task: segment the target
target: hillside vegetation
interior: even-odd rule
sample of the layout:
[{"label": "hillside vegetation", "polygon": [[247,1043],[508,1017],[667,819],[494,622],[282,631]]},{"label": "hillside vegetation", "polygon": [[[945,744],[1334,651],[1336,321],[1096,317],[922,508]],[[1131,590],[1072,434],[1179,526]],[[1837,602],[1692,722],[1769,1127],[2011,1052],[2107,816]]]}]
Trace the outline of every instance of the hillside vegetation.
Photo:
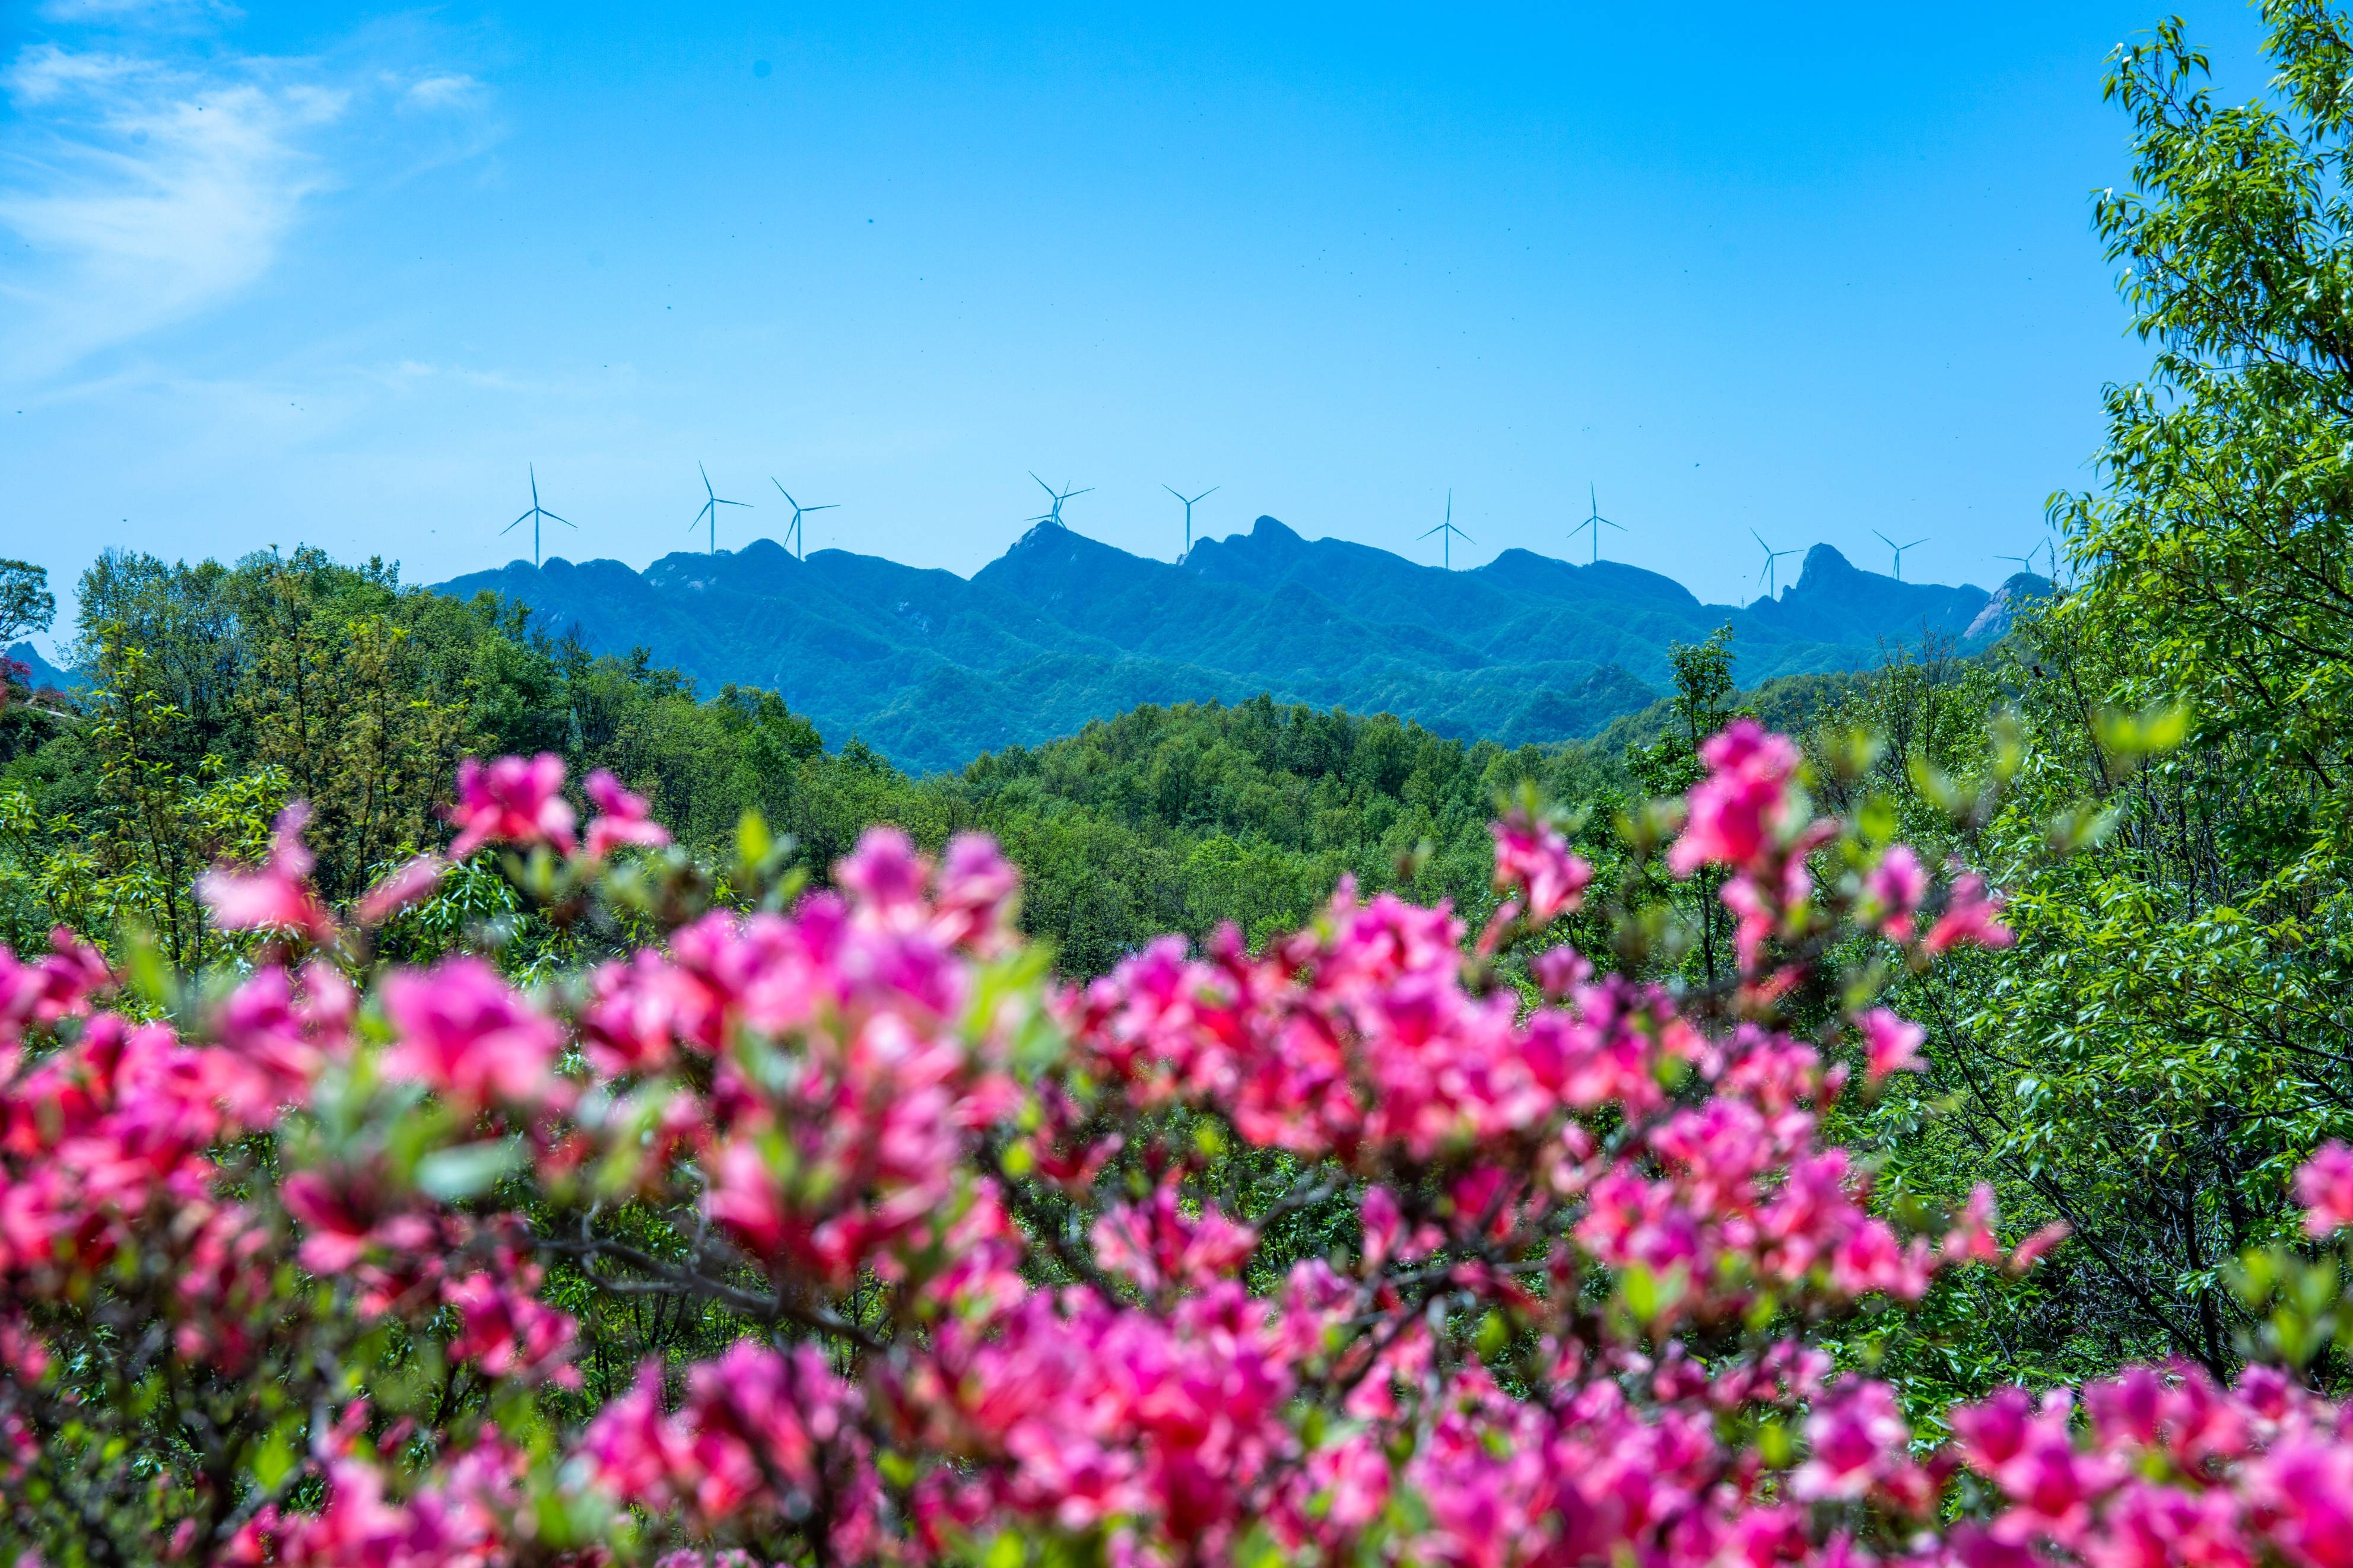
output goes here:
[{"label": "hillside vegetation", "polygon": [[957,830],[982,827],[1003,840],[1028,877],[1023,919],[1072,973],[1093,973],[1164,930],[1204,934],[1227,919],[1255,933],[1299,920],[1346,874],[1367,889],[1402,885],[1419,898],[1479,899],[1489,858],[1484,826],[1499,798],[1529,783],[1555,796],[1615,793],[1623,770],[1578,748],[1463,743],[1399,721],[1250,700],[1136,709],[1050,744],[991,752],[957,773],[914,780],[859,742],[828,752],[818,731],[773,693],[731,687],[701,700],[677,673],[547,637],[515,606],[483,594],[470,602],[403,584],[384,566],[346,567],[306,551],[190,566],[119,554],[103,559],[83,580],[78,654],[96,679],[79,716],[59,719],[20,703],[0,715],[7,857],[0,868],[0,920],[16,945],[36,945],[54,920],[105,936],[131,920],[160,932],[174,953],[195,954],[206,940],[187,885],[213,855],[255,853],[270,814],[288,797],[311,801],[324,889],[342,897],[434,837],[456,760],[468,753],[554,751],[577,777],[602,766],[643,792],[690,846],[730,847],[744,812],[755,809],[820,879],[871,822],[894,821],[934,848]]}]

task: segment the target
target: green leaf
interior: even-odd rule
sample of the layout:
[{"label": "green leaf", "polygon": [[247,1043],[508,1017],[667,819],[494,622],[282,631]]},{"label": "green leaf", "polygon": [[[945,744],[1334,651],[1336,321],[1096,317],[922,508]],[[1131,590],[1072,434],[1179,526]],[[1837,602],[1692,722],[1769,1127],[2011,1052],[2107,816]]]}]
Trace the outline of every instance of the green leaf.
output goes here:
[{"label": "green leaf", "polygon": [[420,1190],[445,1203],[479,1195],[525,1162],[520,1141],[506,1140],[474,1143],[437,1151],[423,1157],[416,1168],[416,1182]]}]

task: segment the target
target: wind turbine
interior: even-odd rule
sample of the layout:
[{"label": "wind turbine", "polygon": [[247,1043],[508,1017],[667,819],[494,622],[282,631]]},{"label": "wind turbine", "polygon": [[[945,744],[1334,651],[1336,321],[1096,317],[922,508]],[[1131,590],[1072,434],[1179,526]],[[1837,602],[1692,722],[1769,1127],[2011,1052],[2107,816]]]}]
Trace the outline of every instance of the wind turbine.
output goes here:
[{"label": "wind turbine", "polygon": [[772,482],[793,509],[793,515],[787,530],[794,537],[796,557],[805,560],[805,542],[803,537],[802,521],[804,514],[817,510],[838,509],[839,503],[827,503],[805,507],[797,501],[772,475]]},{"label": "wind turbine", "polygon": [[499,532],[501,537],[527,519],[533,522],[533,565],[539,565],[541,558],[541,519],[551,519],[576,529],[576,525],[542,507],[536,491],[535,465],[528,466],[533,506]]},{"label": "wind turbine", "polygon": [[1439,525],[1418,537],[1422,540],[1436,534],[1441,537],[1442,552],[1442,569],[1451,570],[1451,542],[1453,537],[1462,537],[1466,542],[1475,543],[1474,540],[1451,522],[1451,492],[1450,488],[1447,493],[1445,520]]},{"label": "wind turbine", "polygon": [[1993,558],[2019,563],[2021,573],[2031,574],[2031,565],[2034,551],[2031,550],[2023,556],[2001,554],[1997,552]]},{"label": "wind turbine", "polygon": [[1031,470],[1029,476],[1041,486],[1050,499],[1050,512],[1028,520],[1034,522],[1050,522],[1058,526],[1064,526],[1060,514],[1063,503],[1075,496],[1091,493],[1092,487],[1073,489],[1066,489],[1059,493]]},{"label": "wind turbine", "polygon": [[1181,501],[1185,510],[1186,552],[1189,554],[1192,540],[1191,510],[1193,506],[1220,488],[1215,486],[1198,496],[1187,498],[1173,488],[1164,484],[1164,489]]},{"label": "wind turbine", "polygon": [[1567,537],[1572,541],[1577,531],[1590,531],[1592,537],[1592,552],[1589,563],[1598,563],[1599,529],[1603,525],[1624,532],[1623,527],[1601,516],[1598,510],[1598,500],[1593,487],[1588,483],[1590,513],[1588,519],[1570,530]]},{"label": "wind turbine", "polygon": [[1873,530],[1873,535],[1889,546],[1894,553],[1894,574],[1896,581],[1902,583],[1902,556],[1905,552],[1928,541],[1929,535],[1900,546],[1877,530]]},{"label": "wind turbine", "polygon": [[733,505],[749,509],[753,504],[716,497],[703,466],[698,461],[698,468],[705,486],[707,498],[704,507],[699,510],[690,525],[690,531],[708,516],[710,531],[710,552],[715,554],[716,508],[721,505]]},{"label": "wind turbine", "polygon": [[1794,550],[1775,551],[1752,527],[1751,532],[1764,552],[1764,563],[1758,580],[1767,585],[1767,598],[1776,597],[1777,588],[1776,563],[1779,558],[1800,553]]}]

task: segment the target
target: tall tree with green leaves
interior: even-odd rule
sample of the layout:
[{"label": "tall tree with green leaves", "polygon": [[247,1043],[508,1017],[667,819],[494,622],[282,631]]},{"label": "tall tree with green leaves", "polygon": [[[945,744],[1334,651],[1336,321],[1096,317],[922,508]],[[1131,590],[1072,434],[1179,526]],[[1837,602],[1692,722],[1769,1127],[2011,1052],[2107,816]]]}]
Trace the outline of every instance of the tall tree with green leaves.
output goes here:
[{"label": "tall tree with green leaves", "polygon": [[[2098,486],[2052,501],[2078,580],[2061,604],[2026,622],[1998,686],[1883,683],[1872,728],[1909,714],[1926,739],[1886,759],[1882,779],[1898,816],[1947,816],[1941,847],[1971,858],[2009,889],[2019,946],[1920,978],[1906,1004],[1930,1030],[1930,1081],[1880,1110],[1890,1194],[1948,1193],[1980,1171],[1996,1176],[2010,1212],[2067,1220],[2077,1237],[2027,1295],[1961,1322],[1937,1353],[1962,1384],[2149,1353],[2186,1355],[2224,1373],[2264,1331],[2228,1288],[2242,1254],[2289,1236],[2288,1173],[2325,1138],[2353,1132],[2353,854],[2346,785],[2353,780],[2353,45],[2343,7],[2319,0],[2264,0],[2273,90],[2253,104],[2220,104],[2178,19],[2114,55],[2105,90],[2133,123],[2133,179],[2094,208],[2137,331],[2156,351],[2147,380],[2109,389]],[[1981,726],[2014,706],[1991,752]]]}]

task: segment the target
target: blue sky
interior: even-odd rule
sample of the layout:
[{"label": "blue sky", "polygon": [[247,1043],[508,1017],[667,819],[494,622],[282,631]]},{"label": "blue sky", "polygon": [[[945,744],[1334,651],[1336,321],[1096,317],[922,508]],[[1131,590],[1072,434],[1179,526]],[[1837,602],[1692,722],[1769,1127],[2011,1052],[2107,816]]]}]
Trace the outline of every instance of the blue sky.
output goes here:
[{"label": "blue sky", "polygon": [[[1159,486],[1217,487],[1196,522],[1220,534],[1270,511],[1302,530],[1426,554],[1450,486],[1472,565],[1513,544],[1565,555],[1590,481],[1620,523],[1604,553],[1673,574],[1712,600],[1753,596],[1757,530],[1779,546],[1826,541],[1884,570],[1874,530],[1915,539],[1907,577],[1992,582],[2042,536],[2045,496],[2088,482],[2101,384],[2141,370],[2089,221],[2091,190],[2126,176],[2124,122],[2098,100],[2102,57],[2159,13],[2156,1],[1919,6],[1169,7],[452,5],[406,11],[152,0],[0,0],[0,552],[44,562],[63,587],[107,545],[192,558],[305,542],[433,581],[524,554],[525,464],[565,517],[548,552],[645,562],[690,544],[701,460],[726,496],[721,545],[780,532],[787,514],[770,480],[840,508],[809,519],[809,540],[969,574],[1003,551],[1043,500],[1025,471],[1093,489],[1067,512],[1083,532],[1168,558],[1181,548],[1181,510]],[[2232,97],[2261,88],[2255,20],[2236,4],[2186,5]]]}]

